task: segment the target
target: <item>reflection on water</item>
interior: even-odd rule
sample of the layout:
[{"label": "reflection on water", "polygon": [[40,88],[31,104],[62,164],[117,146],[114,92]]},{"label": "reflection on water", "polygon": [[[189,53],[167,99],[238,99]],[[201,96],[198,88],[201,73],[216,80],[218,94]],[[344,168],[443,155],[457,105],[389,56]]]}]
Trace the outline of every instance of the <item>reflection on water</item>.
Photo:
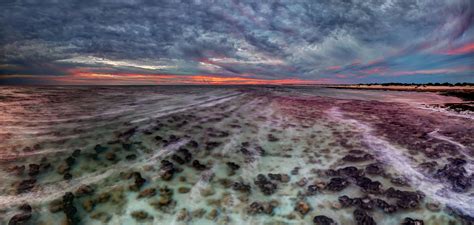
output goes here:
[{"label": "reflection on water", "polygon": [[426,110],[421,105],[461,101],[455,98],[426,93],[337,90],[312,87],[5,87],[0,90],[0,176],[0,219],[2,223],[27,221],[36,224],[321,224],[356,224],[373,220],[379,224],[415,224],[417,218],[427,224],[458,224],[472,222],[474,201],[472,183],[474,136],[474,124],[472,119]]}]

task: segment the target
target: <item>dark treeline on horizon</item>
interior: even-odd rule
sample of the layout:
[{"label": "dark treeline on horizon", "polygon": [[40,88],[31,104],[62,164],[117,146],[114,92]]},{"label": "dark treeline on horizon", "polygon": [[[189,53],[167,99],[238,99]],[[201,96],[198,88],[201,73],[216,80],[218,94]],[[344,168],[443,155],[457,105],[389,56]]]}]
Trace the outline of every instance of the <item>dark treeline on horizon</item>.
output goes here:
[{"label": "dark treeline on horizon", "polygon": [[460,82],[456,83],[447,83],[449,82],[439,83],[401,83],[391,82],[389,83],[369,83],[363,84],[365,83],[356,84],[359,85],[369,85],[367,86],[373,85],[392,86],[473,86],[474,84],[474,83],[462,82],[461,84]]}]

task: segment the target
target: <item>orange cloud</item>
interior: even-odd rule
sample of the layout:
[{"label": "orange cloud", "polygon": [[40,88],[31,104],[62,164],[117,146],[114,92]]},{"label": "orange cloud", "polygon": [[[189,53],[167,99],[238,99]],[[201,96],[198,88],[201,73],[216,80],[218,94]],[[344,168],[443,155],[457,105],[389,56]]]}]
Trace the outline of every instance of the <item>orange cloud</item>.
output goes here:
[{"label": "orange cloud", "polygon": [[82,84],[86,85],[103,84],[121,85],[134,84],[140,85],[165,84],[186,84],[229,85],[264,85],[268,84],[273,85],[298,84],[312,84],[331,83],[334,81],[330,79],[308,80],[304,80],[295,78],[291,79],[278,79],[274,80],[243,77],[235,76],[231,77],[212,75],[186,75],[164,74],[113,74],[105,73],[83,72],[75,70],[69,72],[73,73],[69,76],[55,77],[48,77],[47,79],[56,82],[68,84]]}]

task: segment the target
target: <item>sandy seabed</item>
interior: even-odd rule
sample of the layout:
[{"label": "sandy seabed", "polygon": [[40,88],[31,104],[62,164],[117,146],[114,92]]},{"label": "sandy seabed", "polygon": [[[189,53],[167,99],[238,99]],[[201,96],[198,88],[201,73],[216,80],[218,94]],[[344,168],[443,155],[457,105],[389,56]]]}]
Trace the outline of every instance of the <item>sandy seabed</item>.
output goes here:
[{"label": "sandy seabed", "polygon": [[474,122],[470,117],[428,109],[425,105],[459,102],[463,100],[431,93],[361,90],[340,90],[315,87],[209,87],[172,86],[168,87],[5,87],[0,90],[0,220],[0,224],[349,224],[472,224],[474,216],[473,174]]}]

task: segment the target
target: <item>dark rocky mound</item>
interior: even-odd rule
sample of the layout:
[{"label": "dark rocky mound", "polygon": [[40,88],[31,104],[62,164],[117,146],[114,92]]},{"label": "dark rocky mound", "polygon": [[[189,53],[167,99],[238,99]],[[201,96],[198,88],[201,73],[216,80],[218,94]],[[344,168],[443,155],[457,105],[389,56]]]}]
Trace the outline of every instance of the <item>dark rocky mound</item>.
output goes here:
[{"label": "dark rocky mound", "polygon": [[263,174],[259,174],[254,182],[254,184],[258,186],[262,193],[263,193],[266,195],[271,195],[276,192],[277,188],[277,184],[272,182],[268,179]]},{"label": "dark rocky mound", "polygon": [[336,225],[337,223],[332,219],[326,216],[322,215],[318,215],[313,218],[313,223],[316,225]]},{"label": "dark rocky mound", "polygon": [[451,158],[449,164],[447,164],[442,168],[437,171],[434,176],[437,178],[448,181],[452,186],[452,190],[458,192],[466,192],[471,188],[472,184],[472,174],[470,177],[467,172],[463,166],[467,163],[466,160],[458,158]]},{"label": "dark rocky mound", "polygon": [[376,225],[376,223],[372,217],[368,215],[366,211],[359,209],[355,209],[353,213],[354,219],[356,221],[357,225]]}]

